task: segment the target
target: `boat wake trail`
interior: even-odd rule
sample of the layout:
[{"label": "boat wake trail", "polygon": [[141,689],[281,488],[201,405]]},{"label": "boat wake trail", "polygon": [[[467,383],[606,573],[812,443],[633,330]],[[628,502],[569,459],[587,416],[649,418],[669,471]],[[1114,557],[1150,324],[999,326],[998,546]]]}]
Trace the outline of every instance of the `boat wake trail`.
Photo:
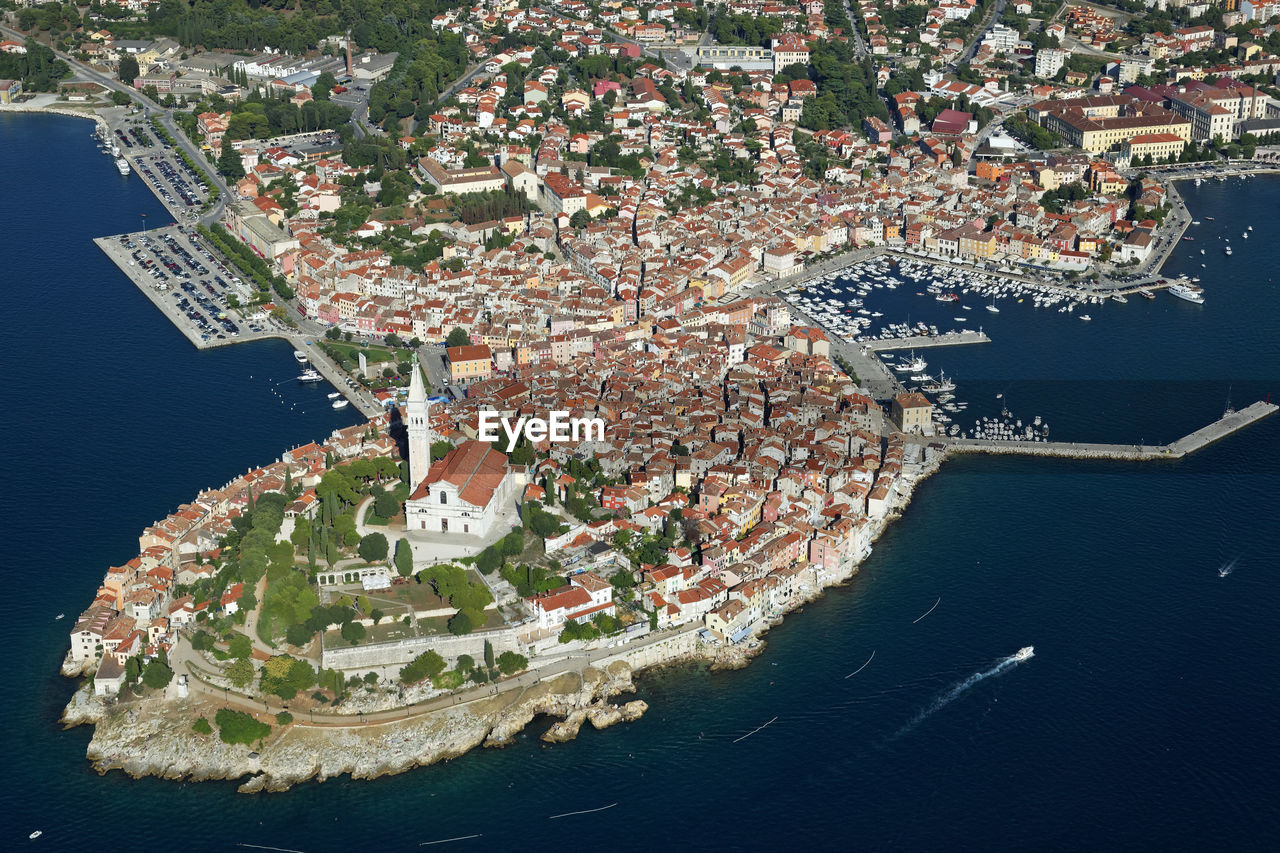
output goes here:
[{"label": "boat wake trail", "polygon": [[989,669],[975,673],[954,686],[937,698],[913,717],[910,721],[894,734],[891,740],[895,740],[910,732],[926,719],[952,702],[981,681],[1001,674],[1017,664],[1025,661],[1033,656],[1033,647],[1025,647],[1018,652],[1003,659]]},{"label": "boat wake trail", "polygon": [[1230,561],[1219,568],[1218,573],[1219,577],[1222,578],[1226,577],[1234,571],[1238,558],[1235,558]]},{"label": "boat wake trail", "polygon": [[915,624],[922,620],[933,612],[940,603],[941,599],[941,595],[939,597],[933,606],[927,611],[916,619],[914,620],[912,624]]},{"label": "boat wake trail", "polygon": [[845,680],[852,677],[862,671],[866,666],[870,664],[875,655],[875,649],[871,654],[871,655],[863,665],[853,672],[846,676],[845,675]]}]

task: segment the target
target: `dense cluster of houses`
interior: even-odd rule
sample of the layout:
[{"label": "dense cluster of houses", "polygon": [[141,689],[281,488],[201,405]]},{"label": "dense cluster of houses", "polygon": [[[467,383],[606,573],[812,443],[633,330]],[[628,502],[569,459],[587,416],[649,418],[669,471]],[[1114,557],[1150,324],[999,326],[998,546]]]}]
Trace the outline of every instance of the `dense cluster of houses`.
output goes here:
[{"label": "dense cluster of houses", "polygon": [[178,588],[215,575],[213,564],[220,554],[220,543],[231,528],[232,520],[243,514],[253,498],[269,492],[284,493],[290,484],[297,484],[303,491],[286,509],[286,518],[313,514],[316,501],[314,487],[326,469],[326,458],[348,459],[395,454],[394,442],[385,437],[386,415],[378,420],[382,438],[371,438],[367,424],[335,431],[327,442],[293,448],[271,465],[251,470],[220,487],[203,491],[191,502],[144,529],[139,538],[139,555],[107,570],[90,606],[80,614],[71,630],[68,663],[75,669],[93,673],[95,694],[106,697],[118,693],[125,682],[127,660],[138,656],[147,661],[172,648],[177,630],[194,623],[198,615],[234,615],[246,590],[241,583],[230,584],[217,600],[195,600],[191,595],[177,596]]}]

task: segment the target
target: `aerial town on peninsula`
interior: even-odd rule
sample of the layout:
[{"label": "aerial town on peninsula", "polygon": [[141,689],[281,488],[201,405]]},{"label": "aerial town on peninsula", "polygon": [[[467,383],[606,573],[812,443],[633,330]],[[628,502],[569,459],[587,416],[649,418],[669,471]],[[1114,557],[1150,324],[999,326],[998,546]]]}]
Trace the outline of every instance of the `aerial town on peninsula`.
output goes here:
[{"label": "aerial town on peninsula", "polygon": [[[81,19],[57,4],[0,3],[0,108],[53,110],[95,116],[101,148],[159,195],[174,219],[97,242],[199,348],[273,336],[292,341],[304,380],[331,381],[335,408],[354,405],[367,419],[206,490],[141,532],[138,553],[108,568],[89,606],[71,622],[65,674],[86,677],[65,718],[98,725],[89,753],[99,768],[196,777],[253,775],[266,787],[346,771],[375,775],[503,742],[538,712],[566,717],[548,737],[635,717],[644,703],[607,704],[644,667],[691,657],[740,666],[775,620],[855,573],[876,538],[950,452],[983,451],[1151,459],[1180,456],[1276,410],[1260,402],[1172,445],[1064,445],[1022,422],[959,433],[952,384],[891,353],[987,340],[980,328],[888,324],[831,285],[920,288],[941,302],[1021,295],[1063,313],[1166,291],[1195,304],[1213,296],[1188,279],[1161,279],[1160,263],[1193,232],[1174,182],[1280,169],[1280,2],[1251,0],[1088,3],[1020,0],[591,3],[427,0],[410,4],[303,2],[289,19],[234,0],[185,5],[132,0],[91,5]],[[416,751],[365,766],[374,733],[332,767],[274,750],[285,730],[310,731],[314,750],[359,730],[434,725]],[[527,425],[518,440],[484,441],[489,413]],[[576,421],[570,441],[533,426],[558,412]]]}]

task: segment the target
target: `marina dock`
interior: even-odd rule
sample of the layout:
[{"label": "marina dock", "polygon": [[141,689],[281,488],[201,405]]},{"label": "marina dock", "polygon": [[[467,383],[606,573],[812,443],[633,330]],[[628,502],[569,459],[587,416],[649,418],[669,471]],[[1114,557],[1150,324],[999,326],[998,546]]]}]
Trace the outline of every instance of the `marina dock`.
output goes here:
[{"label": "marina dock", "polygon": [[951,332],[934,335],[917,335],[881,340],[864,341],[863,346],[871,352],[876,352],[973,344],[990,342],[992,340],[980,330],[976,331]]},{"label": "marina dock", "polygon": [[1090,458],[1139,461],[1180,459],[1198,451],[1275,413],[1280,406],[1264,401],[1258,401],[1239,411],[1229,411],[1216,421],[1169,444],[1153,445],[1094,443],[1011,441],[911,435],[906,438],[910,443],[940,445],[951,451],[962,453],[981,453],[1072,458]]}]

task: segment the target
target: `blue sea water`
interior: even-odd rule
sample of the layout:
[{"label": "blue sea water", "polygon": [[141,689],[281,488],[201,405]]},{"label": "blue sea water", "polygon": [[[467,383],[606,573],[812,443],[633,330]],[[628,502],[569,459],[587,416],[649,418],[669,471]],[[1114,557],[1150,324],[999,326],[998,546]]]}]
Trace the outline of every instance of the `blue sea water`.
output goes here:
[{"label": "blue sea water", "polygon": [[[0,630],[9,670],[1,681],[7,766],[0,794],[0,848],[171,850],[229,850],[246,843],[304,851],[402,849],[466,835],[447,849],[645,849],[1272,850],[1279,834],[1280,627],[1274,542],[1280,418],[1271,419],[1183,461],[1151,465],[993,458],[956,459],[925,484],[855,579],[772,630],[761,658],[739,673],[678,666],[644,676],[638,695],[651,705],[642,720],[553,747],[541,745],[536,724],[514,746],[375,781],[332,780],[273,795],[238,796],[234,783],[187,784],[93,773],[84,758],[89,729],[62,730],[56,720],[74,685],[56,674],[70,627],[107,565],[133,556],[141,529],[199,491],[357,417],[312,403],[310,390],[272,384],[297,372],[285,343],[263,343],[198,353],[88,240],[166,218],[137,177],[121,178],[89,142],[90,123],[70,118],[0,115],[0,151],[27,169],[9,172],[0,188],[0,219],[6,226],[3,357],[7,608]],[[1280,390],[1278,278],[1280,178],[1185,187],[1191,210],[1204,222],[1169,267],[1200,273],[1208,296],[1204,307],[1164,298],[1091,308],[1092,324],[1010,303],[982,322],[994,343],[931,353],[974,405],[1005,392],[1017,414],[1044,414],[1060,438],[1166,441],[1218,417],[1229,394],[1237,406]],[[899,290],[874,309],[921,315],[936,304]],[[1036,656],[955,691],[1027,644]],[[1229,234],[1237,253],[1228,257],[1197,249]]]}]

